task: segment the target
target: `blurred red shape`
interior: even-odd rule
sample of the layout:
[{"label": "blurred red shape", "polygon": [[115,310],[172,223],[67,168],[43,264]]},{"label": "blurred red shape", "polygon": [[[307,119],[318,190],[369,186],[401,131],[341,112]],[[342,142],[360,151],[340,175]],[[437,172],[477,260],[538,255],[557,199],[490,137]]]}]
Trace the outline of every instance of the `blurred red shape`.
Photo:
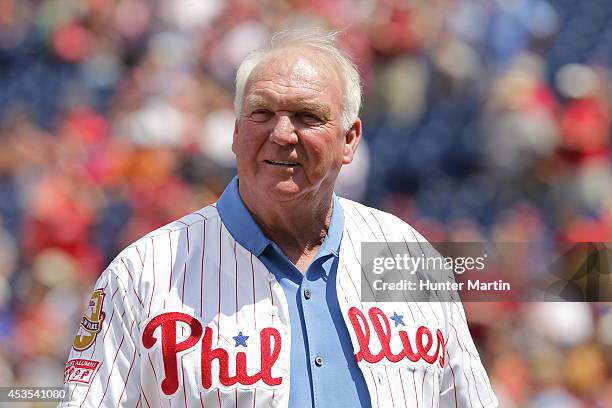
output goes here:
[{"label": "blurred red shape", "polygon": [[53,33],[51,39],[51,46],[56,55],[69,62],[78,62],[83,60],[89,55],[91,47],[90,34],[84,27],[76,23],[70,23],[62,26]]}]

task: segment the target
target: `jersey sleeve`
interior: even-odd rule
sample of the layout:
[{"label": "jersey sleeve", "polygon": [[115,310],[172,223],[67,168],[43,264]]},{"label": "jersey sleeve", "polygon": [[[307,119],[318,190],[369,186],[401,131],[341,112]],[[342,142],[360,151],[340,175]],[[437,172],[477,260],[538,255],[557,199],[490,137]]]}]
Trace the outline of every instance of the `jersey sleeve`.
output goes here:
[{"label": "jersey sleeve", "polygon": [[440,406],[447,407],[460,407],[489,408],[498,407],[498,401],[492,389],[486,372],[483,366],[469,330],[463,308],[460,302],[447,302],[449,317],[448,324],[448,337],[445,349],[445,362],[440,389]]},{"label": "jersey sleeve", "polygon": [[140,313],[139,299],[133,284],[132,276],[125,261],[117,258],[100,276],[88,301],[75,336],[64,372],[64,381],[66,396],[58,407],[134,407],[140,404],[141,392],[139,374],[140,355],[138,346],[139,326],[137,317]]}]

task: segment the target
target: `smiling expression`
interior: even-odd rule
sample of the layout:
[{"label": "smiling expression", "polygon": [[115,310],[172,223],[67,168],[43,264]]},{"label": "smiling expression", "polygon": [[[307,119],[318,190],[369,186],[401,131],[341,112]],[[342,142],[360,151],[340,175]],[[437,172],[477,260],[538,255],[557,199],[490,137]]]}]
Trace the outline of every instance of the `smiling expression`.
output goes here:
[{"label": "smiling expression", "polygon": [[[337,72],[324,54],[316,50],[301,48],[290,48],[281,50],[266,58],[255,67],[246,83],[242,112],[236,123],[232,148],[236,155],[241,192],[255,198],[263,196],[282,201],[290,201],[302,196],[330,193],[342,165],[350,163],[359,138],[355,136],[355,130],[343,131],[341,124],[342,94],[342,82]],[[360,137],[360,125],[357,131]]]}]

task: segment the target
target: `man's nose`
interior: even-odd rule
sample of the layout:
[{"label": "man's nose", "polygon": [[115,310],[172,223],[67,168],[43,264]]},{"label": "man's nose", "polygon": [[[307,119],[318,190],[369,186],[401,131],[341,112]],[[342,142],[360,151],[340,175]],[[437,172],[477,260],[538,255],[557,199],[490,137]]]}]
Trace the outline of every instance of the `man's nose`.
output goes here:
[{"label": "man's nose", "polygon": [[282,146],[293,144],[297,144],[298,138],[294,124],[292,122],[290,114],[282,113],[277,115],[276,122],[272,131],[270,135],[270,140]]}]

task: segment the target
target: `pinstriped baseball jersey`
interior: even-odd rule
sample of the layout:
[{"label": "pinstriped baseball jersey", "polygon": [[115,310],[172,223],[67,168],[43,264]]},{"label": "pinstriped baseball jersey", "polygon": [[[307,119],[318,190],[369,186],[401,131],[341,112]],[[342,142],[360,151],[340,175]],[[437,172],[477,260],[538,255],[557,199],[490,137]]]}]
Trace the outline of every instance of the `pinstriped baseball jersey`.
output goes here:
[{"label": "pinstriped baseball jersey", "polygon": [[[67,398],[61,407],[180,407],[287,407],[289,399],[291,326],[285,294],[275,278],[257,258],[238,243],[226,229],[215,206],[211,205],[152,232],[121,252],[99,278],[78,330],[65,371]],[[457,302],[360,302],[361,272],[361,242],[400,242],[428,244],[415,230],[392,215],[340,198],[345,217],[336,282],[338,301],[353,344],[356,359],[366,381],[373,407],[497,407],[497,402],[468,330],[462,306]]]}]

